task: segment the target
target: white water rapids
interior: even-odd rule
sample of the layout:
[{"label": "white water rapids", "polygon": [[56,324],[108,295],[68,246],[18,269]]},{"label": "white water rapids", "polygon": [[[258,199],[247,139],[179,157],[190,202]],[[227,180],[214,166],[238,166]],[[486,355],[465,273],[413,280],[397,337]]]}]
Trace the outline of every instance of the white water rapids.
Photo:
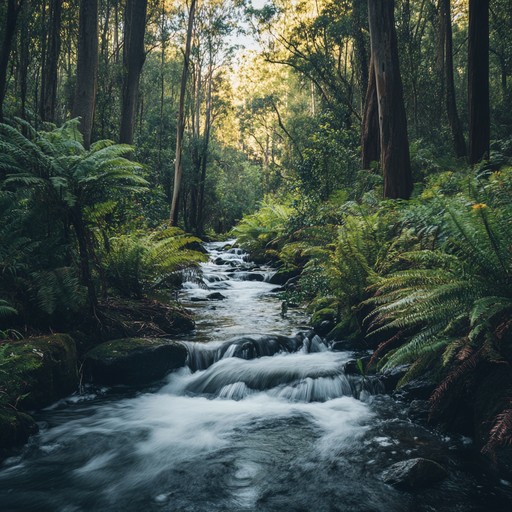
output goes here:
[{"label": "white water rapids", "polygon": [[[300,512],[510,511],[499,490],[460,461],[461,445],[454,440],[444,438],[409,420],[405,407],[382,395],[375,394],[379,386],[361,377],[345,375],[344,364],[355,355],[349,352],[332,352],[320,337],[305,332],[304,315],[295,309],[282,319],[280,305],[268,281],[271,269],[254,269],[239,251],[225,252],[222,244],[208,244],[211,261],[203,266],[204,285],[187,282],[179,300],[197,312],[197,332],[183,339],[189,350],[188,366],[170,374],[164,381],[142,390],[122,388],[96,389],[87,394],[69,397],[38,415],[42,429],[23,450],[0,466],[0,511],[157,511],[190,512],[295,511]],[[382,471],[397,460],[442,453],[451,477],[435,487],[414,493],[395,490],[381,480]],[[223,300],[203,300],[214,291],[223,294]]]}]

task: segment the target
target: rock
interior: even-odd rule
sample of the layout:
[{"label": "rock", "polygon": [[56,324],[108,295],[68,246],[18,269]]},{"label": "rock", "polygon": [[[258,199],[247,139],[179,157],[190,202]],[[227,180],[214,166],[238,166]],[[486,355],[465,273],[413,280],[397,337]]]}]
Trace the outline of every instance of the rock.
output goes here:
[{"label": "rock", "polygon": [[333,343],[332,342],[331,349],[333,351],[338,351],[336,352],[357,350],[360,348],[351,341],[349,340],[345,340],[341,341],[337,341]]},{"label": "rock", "polygon": [[384,371],[380,374],[380,378],[385,388],[386,393],[390,393],[394,392],[397,385],[407,372],[411,365],[404,364]]},{"label": "rock", "polygon": [[428,486],[442,480],[447,477],[447,472],[444,467],[435,461],[423,458],[416,458],[399,462],[394,464],[383,473],[382,477],[385,482],[398,488],[412,490]]},{"label": "rock", "polygon": [[0,373],[0,388],[4,390],[9,403],[16,403],[25,410],[40,409],[73,392],[78,388],[77,355],[75,342],[70,336],[62,334],[54,334],[47,336],[29,338],[10,343],[10,356],[6,361]]},{"label": "rock", "polygon": [[429,402],[426,400],[414,400],[409,404],[408,413],[408,417],[415,421],[427,422],[429,414]]},{"label": "rock", "polygon": [[265,280],[265,276],[261,274],[257,273],[251,273],[247,272],[249,273],[245,273],[241,276],[242,280],[247,281],[255,281],[262,282]]},{"label": "rock", "polygon": [[201,297],[193,296],[192,298],[191,296],[189,300],[192,302],[206,302],[208,299],[205,297]]},{"label": "rock", "polygon": [[301,273],[297,268],[296,270],[285,271],[281,270],[277,271],[269,280],[270,284],[281,285],[285,285],[290,279],[295,278]]},{"label": "rock", "polygon": [[221,257],[217,257],[213,262],[214,264],[219,265],[226,265],[228,262]]},{"label": "rock", "polygon": [[124,384],[137,385],[146,384],[164,377],[169,371],[183,366],[187,357],[187,349],[183,344],[169,340],[145,338],[129,338],[111,341],[100,344],[85,355],[84,364],[84,373],[86,377],[94,382],[105,384]]},{"label": "rock", "polygon": [[311,324],[315,332],[321,336],[325,336],[333,328],[337,312],[331,308],[325,308],[318,310],[312,315],[311,320]]},{"label": "rock", "polygon": [[[352,359],[348,361],[344,366],[344,370],[345,374],[350,375],[354,375],[361,376],[362,374],[359,365],[362,364],[362,368],[364,373],[366,372],[366,368],[370,359],[369,355],[359,359]],[[359,360],[362,363],[358,363]]]},{"label": "rock", "polygon": [[32,434],[37,433],[38,429],[37,425],[31,416],[22,412],[11,409],[0,408],[0,461],[6,453],[8,449],[24,444]]},{"label": "rock", "polygon": [[365,344],[362,338],[360,330],[355,317],[350,316],[345,318],[334,326],[331,331],[326,334],[326,339],[329,341],[350,341],[354,344],[354,349],[358,349],[365,348]]},{"label": "rock", "polygon": [[226,298],[226,296],[225,296],[219,292],[215,292],[206,296],[207,299],[210,300],[225,300]]},{"label": "rock", "polygon": [[427,377],[412,380],[395,391],[395,396],[401,399],[409,401],[416,400],[428,400],[432,394],[436,386],[434,381]]}]

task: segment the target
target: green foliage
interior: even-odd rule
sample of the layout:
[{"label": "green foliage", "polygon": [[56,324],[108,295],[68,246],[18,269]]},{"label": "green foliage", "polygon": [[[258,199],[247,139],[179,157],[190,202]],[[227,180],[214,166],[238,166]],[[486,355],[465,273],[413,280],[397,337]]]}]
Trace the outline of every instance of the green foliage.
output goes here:
[{"label": "green foliage", "polygon": [[292,208],[281,204],[274,204],[270,198],[266,198],[261,207],[256,213],[244,216],[241,222],[232,230],[232,234],[237,237],[239,244],[257,258],[263,258],[267,256],[276,257],[279,249],[283,244],[283,238],[286,233],[287,223],[292,213]]},{"label": "green foliage", "polygon": [[125,297],[141,298],[153,289],[161,287],[168,287],[173,284],[172,277],[177,275],[183,269],[196,267],[198,263],[207,260],[203,253],[187,248],[192,244],[201,242],[198,238],[188,235],[177,228],[168,228],[160,231],[154,231],[147,234],[139,233],[133,233],[114,237],[109,240],[109,249],[102,258],[103,264],[103,271],[109,285]]}]

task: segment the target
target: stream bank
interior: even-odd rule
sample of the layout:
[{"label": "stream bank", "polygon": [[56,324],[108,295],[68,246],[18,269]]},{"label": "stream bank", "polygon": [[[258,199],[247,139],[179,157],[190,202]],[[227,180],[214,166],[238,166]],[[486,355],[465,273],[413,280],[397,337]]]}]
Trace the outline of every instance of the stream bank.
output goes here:
[{"label": "stream bank", "polygon": [[[10,510],[137,510],[222,511],[303,511],[324,510],[361,512],[508,511],[512,502],[508,482],[495,481],[481,470],[469,440],[460,436],[445,436],[429,429],[415,419],[408,406],[380,393],[376,383],[346,370],[346,365],[357,356],[351,351],[332,351],[323,339],[308,330],[306,316],[298,309],[289,309],[284,318],[270,282],[273,270],[253,265],[240,250],[223,251],[223,244],[208,244],[212,260],[203,266],[204,282],[188,281],[179,299],[184,307],[196,309],[196,331],[179,337],[188,354],[185,366],[148,386],[91,386],[83,395],[72,395],[35,415],[41,430],[21,452],[0,466],[0,502]],[[439,479],[397,486],[391,485],[393,465],[417,459],[433,461],[446,471]],[[213,263],[221,255],[224,262]]]}]

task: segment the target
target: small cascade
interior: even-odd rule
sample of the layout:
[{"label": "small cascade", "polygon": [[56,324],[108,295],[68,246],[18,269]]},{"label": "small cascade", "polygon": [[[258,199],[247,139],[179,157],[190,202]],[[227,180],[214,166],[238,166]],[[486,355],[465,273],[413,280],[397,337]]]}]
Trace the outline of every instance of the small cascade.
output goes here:
[{"label": "small cascade", "polygon": [[505,511],[494,488],[486,488],[475,477],[457,469],[445,484],[412,493],[396,490],[382,481],[382,471],[404,458],[427,457],[454,445],[411,423],[402,405],[383,395],[379,380],[358,374],[352,361],[359,354],[332,351],[323,338],[308,330],[302,311],[291,308],[283,315],[272,284],[267,281],[273,270],[254,266],[232,242],[207,244],[211,261],[202,265],[202,277],[185,283],[178,299],[195,312],[197,329],[184,343],[188,351],[186,366],[169,374],[163,387],[130,391],[114,389],[62,403],[38,414],[42,428],[26,450],[0,467],[0,509],[5,510],[161,512],[175,510],[202,512],[256,512],[345,510],[355,512],[451,512],[455,510]]}]

